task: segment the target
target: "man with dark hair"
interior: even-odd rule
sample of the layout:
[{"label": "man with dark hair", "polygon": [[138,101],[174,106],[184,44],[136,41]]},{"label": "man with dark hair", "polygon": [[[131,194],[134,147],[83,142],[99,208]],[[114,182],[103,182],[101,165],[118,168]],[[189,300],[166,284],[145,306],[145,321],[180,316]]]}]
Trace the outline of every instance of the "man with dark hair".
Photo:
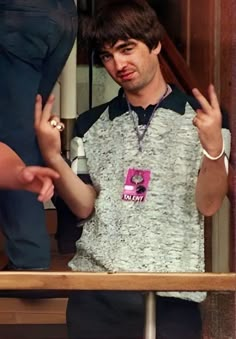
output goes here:
[{"label": "man with dark hair", "polygon": [[[33,111],[36,94],[40,93],[45,103],[70,53],[77,34],[77,11],[74,0],[0,0],[0,129],[0,140],[12,148],[27,165],[44,165],[38,146],[33,126],[34,120]],[[32,193],[19,190],[15,191],[1,190],[0,195],[0,222],[2,230],[6,237],[6,253],[9,259],[9,269],[47,269],[50,264],[50,243],[46,227],[44,207]]]},{"label": "man with dark hair", "polygon": [[[61,158],[59,133],[49,125],[53,100],[51,96],[43,111],[40,98],[36,102],[35,125],[41,150],[46,162],[61,174],[56,185],[58,192],[76,216],[84,218],[82,238],[77,242],[77,253],[68,265],[75,271],[108,272],[204,272],[204,215],[213,215],[220,207],[228,189],[226,153],[229,156],[230,133],[222,124],[222,117],[213,84],[209,86],[209,102],[197,89],[193,89],[193,96],[189,97],[174,86],[167,84],[161,72],[158,56],[161,50],[161,27],[153,9],[143,0],[121,0],[110,2],[99,9],[95,17],[80,27],[83,37],[94,49],[108,73],[121,87],[119,95],[109,102],[79,115],[76,124],[76,141],[79,146],[81,160],[86,154],[87,163],[77,167],[77,177]],[[142,339],[144,323],[144,298],[141,292],[82,291],[74,294],[69,298],[67,313],[69,339]],[[172,339],[201,339],[201,320],[199,304],[206,297],[204,292],[157,292],[157,337]],[[88,176],[82,175],[87,167]]]}]

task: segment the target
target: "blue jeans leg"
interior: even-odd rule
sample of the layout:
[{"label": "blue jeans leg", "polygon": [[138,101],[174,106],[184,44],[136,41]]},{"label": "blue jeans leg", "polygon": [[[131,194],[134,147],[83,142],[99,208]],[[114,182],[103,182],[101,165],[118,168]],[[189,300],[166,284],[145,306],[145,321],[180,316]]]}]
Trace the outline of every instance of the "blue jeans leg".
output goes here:
[{"label": "blue jeans leg", "polygon": [[[0,141],[4,142],[14,149],[22,158],[27,165],[43,165],[43,163],[36,140],[33,127],[34,119],[34,105],[36,93],[41,93],[45,102],[50,93],[68,57],[77,33],[77,12],[73,0],[50,0],[46,1],[38,0],[0,0],[0,129]],[[47,268],[50,263],[50,248],[49,239],[45,225],[45,213],[42,205],[37,200],[36,195],[27,192],[13,191],[0,191],[0,224],[6,237],[6,250],[13,267],[28,269],[36,268],[40,269]]]}]

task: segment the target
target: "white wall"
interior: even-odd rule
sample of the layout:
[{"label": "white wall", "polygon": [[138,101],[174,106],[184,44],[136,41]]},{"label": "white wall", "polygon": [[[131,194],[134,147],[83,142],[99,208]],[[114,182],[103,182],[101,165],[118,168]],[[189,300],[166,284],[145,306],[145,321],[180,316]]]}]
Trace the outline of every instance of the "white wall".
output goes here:
[{"label": "white wall", "polygon": [[[119,87],[107,73],[103,67],[93,67],[93,98],[92,107],[96,106],[106,102],[110,100],[118,94]],[[77,111],[79,114],[83,112],[89,108],[89,85],[88,81],[89,77],[89,69],[87,65],[79,65],[77,68]]]}]

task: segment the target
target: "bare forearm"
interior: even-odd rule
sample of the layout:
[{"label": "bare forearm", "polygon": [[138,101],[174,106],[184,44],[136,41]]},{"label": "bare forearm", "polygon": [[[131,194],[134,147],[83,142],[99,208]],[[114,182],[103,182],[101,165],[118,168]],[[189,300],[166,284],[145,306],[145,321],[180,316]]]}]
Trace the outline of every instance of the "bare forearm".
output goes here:
[{"label": "bare forearm", "polygon": [[226,195],[228,191],[228,174],[227,176],[224,160],[224,155],[220,159],[213,161],[205,157],[204,156],[201,168],[198,178],[196,188],[196,203],[199,210],[202,214],[206,216],[210,216],[217,212],[221,205],[223,200]]},{"label": "bare forearm", "polygon": [[25,166],[24,162],[20,159],[20,158],[11,148],[6,145],[2,143],[0,143],[1,164],[0,169],[0,187],[3,188],[15,189],[19,189],[21,188],[19,180],[17,175],[21,169],[22,170]]},{"label": "bare forearm", "polygon": [[19,180],[18,177],[18,173],[26,166],[24,165],[17,165],[17,166],[13,164],[14,168],[10,166],[12,166],[13,165],[5,166],[1,167],[0,174],[0,188],[3,189],[18,190],[23,189],[22,184]]},{"label": "bare forearm", "polygon": [[60,178],[56,180],[55,186],[58,193],[62,198],[74,214],[81,218],[86,218],[92,213],[94,209],[94,205],[96,197],[96,192],[92,186],[86,184],[72,172],[71,168],[68,165],[60,155],[46,162],[49,166],[55,170],[60,174]]}]

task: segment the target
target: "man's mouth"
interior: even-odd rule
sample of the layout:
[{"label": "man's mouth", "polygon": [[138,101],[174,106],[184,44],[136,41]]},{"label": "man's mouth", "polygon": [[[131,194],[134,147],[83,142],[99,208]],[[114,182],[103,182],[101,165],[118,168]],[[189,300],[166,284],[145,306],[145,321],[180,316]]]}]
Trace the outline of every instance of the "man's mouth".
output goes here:
[{"label": "man's mouth", "polygon": [[133,70],[132,72],[123,72],[119,74],[119,78],[123,81],[127,81],[132,79],[134,75],[134,74]]}]

